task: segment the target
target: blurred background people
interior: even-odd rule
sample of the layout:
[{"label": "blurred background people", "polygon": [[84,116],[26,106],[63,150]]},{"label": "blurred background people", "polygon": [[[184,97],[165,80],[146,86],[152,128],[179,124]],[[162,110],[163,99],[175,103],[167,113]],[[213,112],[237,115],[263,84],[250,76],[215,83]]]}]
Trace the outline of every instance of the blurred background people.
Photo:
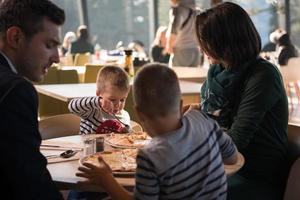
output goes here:
[{"label": "blurred background people", "polygon": [[166,50],[166,37],[167,27],[165,26],[160,26],[157,31],[156,34],[155,38],[152,44],[151,51],[151,58],[153,62],[168,63],[169,61],[170,56],[168,52]]},{"label": "blurred background people", "polygon": [[196,12],[195,13],[196,7],[195,0],[170,0],[171,8],[169,14],[169,24],[167,32],[167,41],[166,48],[167,52],[171,54],[170,62],[170,66],[180,66],[195,67],[201,64],[200,62],[202,55],[199,48],[194,32],[195,32],[195,26],[194,24]]},{"label": "blurred background people", "polygon": [[143,42],[142,42],[138,40],[134,40],[128,44],[128,48],[133,50],[133,53],[134,57],[138,57],[140,59],[147,59],[148,57],[146,52],[144,46]]},{"label": "blurred background people", "polygon": [[64,38],[63,41],[61,48],[61,56],[65,56],[65,55],[68,51],[71,45],[71,43],[75,41],[76,39],[76,34],[74,32],[70,31],[66,33]]},{"label": "blurred background people", "polygon": [[269,36],[269,40],[271,40],[263,46],[261,51],[264,52],[272,52],[276,51],[276,40],[275,36],[274,31],[272,31]]},{"label": "blurred background people", "polygon": [[290,39],[290,37],[288,33],[287,32],[283,32],[282,35],[279,36],[277,40],[277,47],[276,47],[278,55],[278,64],[281,65],[286,65],[288,64],[288,60],[293,57],[298,57],[298,52],[294,45],[292,43]]},{"label": "blurred background people", "polygon": [[71,43],[70,52],[71,54],[82,53],[89,53],[93,54],[94,52],[94,47],[91,43],[89,37],[89,33],[87,27],[88,26],[82,25],[78,27],[77,34],[77,40]]}]

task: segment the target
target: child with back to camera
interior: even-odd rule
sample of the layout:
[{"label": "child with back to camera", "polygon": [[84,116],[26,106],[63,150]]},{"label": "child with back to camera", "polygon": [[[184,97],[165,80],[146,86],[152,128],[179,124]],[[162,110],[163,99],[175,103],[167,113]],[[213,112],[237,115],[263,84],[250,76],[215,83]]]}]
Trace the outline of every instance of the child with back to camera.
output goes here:
[{"label": "child with back to camera", "polygon": [[[124,70],[119,67],[113,66],[105,66],[98,72],[96,84],[97,86],[96,93],[96,97],[87,97],[72,99],[69,104],[69,111],[81,117],[80,134],[101,133],[117,132],[122,133],[129,131],[130,122],[130,118],[128,113],[124,110],[125,102],[129,92],[130,88],[129,80],[128,76]],[[118,121],[116,117],[119,119]],[[122,122],[121,124],[119,120]],[[123,125],[126,124],[127,126]]]},{"label": "child with back to camera", "polygon": [[237,160],[237,151],[235,146],[229,137],[223,133],[215,121],[206,116],[203,112],[197,109],[192,109],[188,111],[183,115],[182,110],[181,94],[178,79],[174,71],[163,64],[153,63],[147,65],[140,70],[135,79],[133,89],[134,98],[136,111],[143,126],[152,139],[150,143],[138,150],[138,154],[136,159],[137,165],[135,177],[136,181],[134,194],[127,191],[116,182],[108,165],[99,157],[100,167],[87,163],[83,163],[84,167],[79,167],[79,172],[75,175],[87,178],[85,182],[98,185],[105,189],[108,194],[114,199],[149,199],[153,200],[158,199],[226,199],[227,183],[223,163],[228,164],[234,164]]}]

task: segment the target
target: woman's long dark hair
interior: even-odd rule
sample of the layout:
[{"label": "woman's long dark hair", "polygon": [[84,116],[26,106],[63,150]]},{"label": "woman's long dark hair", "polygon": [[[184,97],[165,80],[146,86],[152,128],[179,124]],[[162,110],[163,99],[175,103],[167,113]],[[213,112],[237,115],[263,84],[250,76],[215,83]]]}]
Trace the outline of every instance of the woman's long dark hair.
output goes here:
[{"label": "woman's long dark hair", "polygon": [[196,33],[201,49],[212,58],[217,60],[226,65],[224,66],[230,68],[235,67],[248,61],[254,59],[259,55],[261,48],[261,39],[254,25],[246,11],[236,4],[228,2],[225,2],[197,15],[196,20]]}]

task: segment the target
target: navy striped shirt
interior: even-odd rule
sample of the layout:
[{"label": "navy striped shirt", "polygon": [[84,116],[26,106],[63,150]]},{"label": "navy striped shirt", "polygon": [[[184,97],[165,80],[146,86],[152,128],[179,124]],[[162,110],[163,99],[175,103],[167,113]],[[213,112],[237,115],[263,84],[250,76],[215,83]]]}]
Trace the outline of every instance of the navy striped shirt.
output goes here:
[{"label": "navy striped shirt", "polygon": [[182,127],[175,131],[153,138],[151,143],[139,150],[137,158],[136,184],[135,191],[135,198],[144,200],[149,199],[153,200],[158,199],[212,199],[226,199],[227,184],[226,176],[222,160],[231,156],[237,151],[235,146],[229,136],[222,132],[217,123],[198,110],[192,110],[183,116],[182,121]]}]

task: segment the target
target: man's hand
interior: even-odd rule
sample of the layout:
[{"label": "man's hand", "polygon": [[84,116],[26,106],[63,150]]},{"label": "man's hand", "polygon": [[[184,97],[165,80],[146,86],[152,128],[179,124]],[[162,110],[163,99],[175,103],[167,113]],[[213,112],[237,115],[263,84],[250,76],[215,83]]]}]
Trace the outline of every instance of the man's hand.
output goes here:
[{"label": "man's hand", "polygon": [[189,111],[193,109],[198,109],[199,111],[200,107],[200,104],[196,103],[198,104],[190,104],[184,105],[182,109],[182,113],[184,114]]}]

